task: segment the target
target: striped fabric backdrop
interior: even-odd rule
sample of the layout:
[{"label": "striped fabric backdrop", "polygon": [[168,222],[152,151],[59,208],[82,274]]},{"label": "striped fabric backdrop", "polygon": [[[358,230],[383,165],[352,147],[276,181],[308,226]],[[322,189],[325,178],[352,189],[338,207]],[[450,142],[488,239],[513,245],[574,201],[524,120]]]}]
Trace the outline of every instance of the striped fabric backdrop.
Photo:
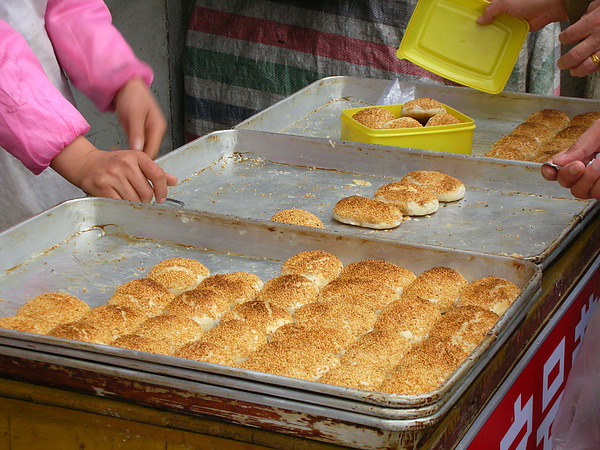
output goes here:
[{"label": "striped fabric backdrop", "polygon": [[[448,81],[396,56],[396,52],[417,0],[384,0],[373,2],[354,0],[325,1],[303,0],[246,1],[240,0],[196,0],[187,32],[184,61],[186,105],[186,135],[189,140],[218,129],[229,129],[245,119],[321,78],[329,76],[347,76],[388,79],[398,78],[402,81],[454,85]],[[557,36],[560,30],[558,25],[530,34],[506,89],[517,92],[531,92],[549,95],[559,95],[559,74],[555,62],[560,55]]]}]

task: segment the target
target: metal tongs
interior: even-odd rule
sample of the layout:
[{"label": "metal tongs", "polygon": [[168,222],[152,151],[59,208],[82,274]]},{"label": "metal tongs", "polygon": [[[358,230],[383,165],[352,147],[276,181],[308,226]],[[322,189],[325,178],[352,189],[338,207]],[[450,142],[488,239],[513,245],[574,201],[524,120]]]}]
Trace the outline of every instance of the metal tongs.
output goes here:
[{"label": "metal tongs", "polygon": [[[176,207],[183,208],[185,207],[185,203],[183,201],[168,197],[164,201],[161,205],[171,207]],[[159,205],[156,201],[153,201],[153,204],[158,205]]]},{"label": "metal tongs", "polygon": [[545,162],[541,165],[544,166],[545,166],[553,168],[557,171],[559,171],[563,166],[558,165],[553,163],[547,162]]}]

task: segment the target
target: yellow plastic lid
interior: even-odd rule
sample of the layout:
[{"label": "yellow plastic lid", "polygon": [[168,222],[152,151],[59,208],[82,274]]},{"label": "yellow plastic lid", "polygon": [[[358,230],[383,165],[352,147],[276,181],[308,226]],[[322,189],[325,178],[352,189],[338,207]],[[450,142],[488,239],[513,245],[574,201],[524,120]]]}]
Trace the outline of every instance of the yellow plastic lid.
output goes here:
[{"label": "yellow plastic lid", "polygon": [[475,21],[483,12],[488,2],[484,0],[419,0],[412,15],[397,53],[398,59],[406,59],[434,73],[454,82],[493,94],[501,92],[506,84],[518,57],[521,48],[529,31],[529,24],[526,20],[513,18],[506,15],[497,16],[491,24],[481,26]]}]

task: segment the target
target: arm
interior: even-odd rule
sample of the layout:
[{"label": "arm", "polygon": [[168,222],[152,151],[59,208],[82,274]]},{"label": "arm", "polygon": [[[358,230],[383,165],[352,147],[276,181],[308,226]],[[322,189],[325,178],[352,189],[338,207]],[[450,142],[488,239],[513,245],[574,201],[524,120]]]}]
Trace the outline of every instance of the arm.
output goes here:
[{"label": "arm", "polygon": [[145,154],[139,151],[105,152],[96,148],[82,136],[89,130],[89,125],[72,104],[66,100],[45,75],[43,68],[23,37],[5,22],[0,20],[0,108],[0,145],[20,160],[32,173],[39,174],[50,165],[63,177],[90,194],[136,201],[150,201],[153,194],[159,203],[166,197],[167,185],[174,185],[177,180],[173,176],[166,174]]},{"label": "arm", "polygon": [[62,149],[76,138],[89,130],[89,125],[73,105],[65,99],[49,80],[37,58],[23,37],[5,22],[0,20],[0,95],[0,145],[18,159],[35,174],[41,173]]},{"label": "arm", "polygon": [[45,16],[46,28],[60,63],[74,85],[91,99],[101,111],[115,110],[128,138],[130,148],[142,150],[153,158],[157,156],[166,128],[166,121],[149,87],[153,78],[153,72],[149,66],[137,58],[129,45],[112,23],[110,12],[102,0],[49,0]]}]

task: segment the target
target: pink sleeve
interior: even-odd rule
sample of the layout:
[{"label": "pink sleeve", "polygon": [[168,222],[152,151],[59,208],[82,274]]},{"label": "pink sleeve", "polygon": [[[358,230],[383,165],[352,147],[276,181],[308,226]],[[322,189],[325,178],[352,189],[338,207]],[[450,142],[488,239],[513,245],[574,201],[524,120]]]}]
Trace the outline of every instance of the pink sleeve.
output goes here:
[{"label": "pink sleeve", "polygon": [[88,96],[101,111],[108,111],[113,109],[111,104],[117,91],[133,78],[141,78],[149,87],[153,78],[152,68],[137,58],[129,45],[117,29],[113,26],[110,12],[102,0],[49,0],[45,15],[46,27],[60,64],[76,88]]},{"label": "pink sleeve", "polygon": [[87,122],[77,110],[49,80],[37,58],[23,37],[7,23],[0,19],[0,146],[16,157],[30,170],[36,174],[41,173],[58,153],[78,136],[86,133],[89,129]]}]

